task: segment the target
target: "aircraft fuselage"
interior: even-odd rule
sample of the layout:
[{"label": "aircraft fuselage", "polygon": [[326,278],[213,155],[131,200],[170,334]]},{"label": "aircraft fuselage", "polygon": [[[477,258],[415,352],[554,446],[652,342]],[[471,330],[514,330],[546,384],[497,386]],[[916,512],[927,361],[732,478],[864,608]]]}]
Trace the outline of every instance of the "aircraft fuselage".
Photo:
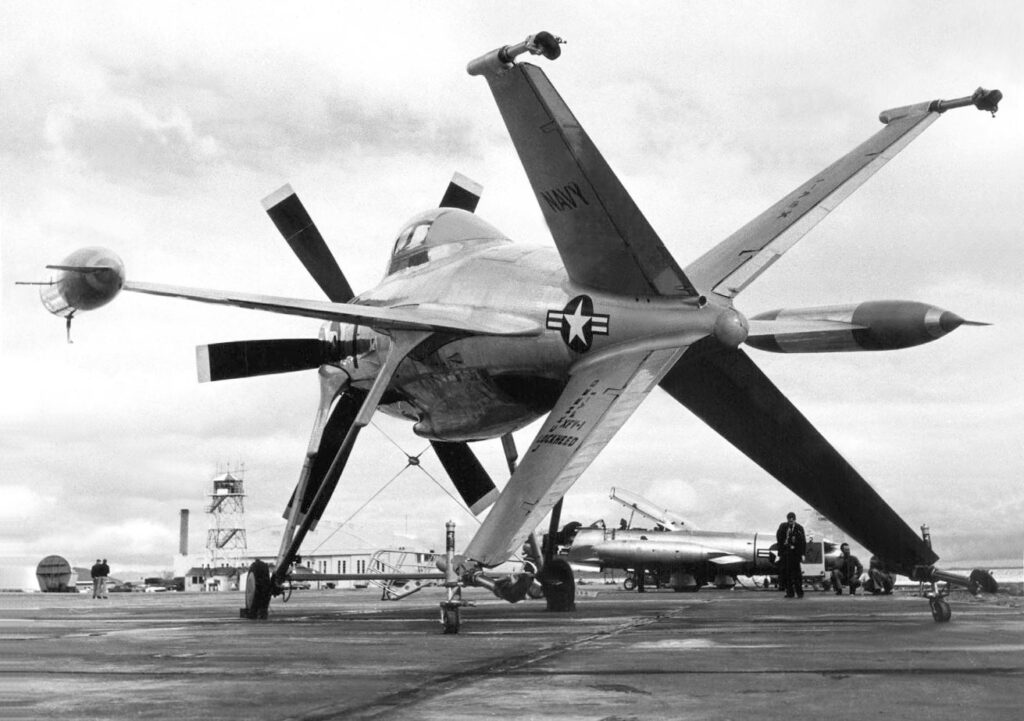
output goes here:
[{"label": "aircraft fuselage", "polygon": [[743,560],[734,560],[727,565],[742,567],[745,572],[769,573],[772,569],[771,549],[775,542],[774,534],[703,531],[659,531],[623,529],[581,529],[575,536],[567,558],[573,562],[600,566],[604,568],[635,568],[639,566],[649,567],[682,568],[713,561],[726,556]]},{"label": "aircraft fuselage", "polygon": [[[729,308],[655,297],[625,298],[578,287],[569,280],[555,248],[519,245],[506,241],[470,241],[446,257],[404,269],[387,277],[379,286],[357,298],[356,303],[394,307],[408,304],[477,307],[534,319],[544,328],[539,335],[508,337],[435,335],[401,363],[379,408],[390,415],[413,421],[416,434],[433,440],[466,441],[500,436],[520,429],[550,411],[568,379],[571,367],[586,351],[588,359],[641,344],[658,345],[706,336],[723,314],[735,324],[744,322]],[[372,338],[371,351],[342,363],[356,386],[370,384],[391,341],[386,334],[359,327],[339,327],[343,340]]]}]

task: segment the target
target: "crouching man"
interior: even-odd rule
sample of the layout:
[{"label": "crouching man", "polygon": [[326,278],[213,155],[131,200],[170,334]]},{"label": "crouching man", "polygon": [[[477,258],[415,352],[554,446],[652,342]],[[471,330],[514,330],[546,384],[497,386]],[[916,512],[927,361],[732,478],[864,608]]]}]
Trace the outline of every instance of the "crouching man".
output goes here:
[{"label": "crouching man", "polygon": [[885,569],[880,559],[876,556],[872,556],[869,562],[868,577],[864,584],[864,592],[869,592],[876,595],[881,594],[892,595],[894,584],[894,574]]},{"label": "crouching man", "polygon": [[844,586],[848,586],[850,595],[854,595],[860,585],[860,577],[863,572],[862,564],[857,557],[852,555],[848,543],[842,543],[840,547],[841,555],[837,560],[831,575],[832,584],[836,595],[841,595]]}]

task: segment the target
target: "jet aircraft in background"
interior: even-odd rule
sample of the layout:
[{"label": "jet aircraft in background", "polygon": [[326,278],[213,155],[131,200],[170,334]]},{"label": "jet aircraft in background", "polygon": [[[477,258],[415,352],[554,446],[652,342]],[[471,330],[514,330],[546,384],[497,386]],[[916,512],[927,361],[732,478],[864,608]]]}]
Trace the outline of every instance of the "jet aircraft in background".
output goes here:
[{"label": "jet aircraft in background", "polygon": [[[631,510],[631,517],[616,528],[607,528],[601,523],[582,528],[579,524],[567,524],[559,538],[564,547],[560,551],[571,564],[597,567],[602,570],[611,568],[627,570],[633,574],[626,579],[643,589],[646,572],[677,591],[697,591],[709,582],[720,588],[730,588],[735,585],[737,576],[776,575],[777,544],[774,532],[747,533],[698,530],[676,513],[662,508],[638,495],[622,489],[612,488],[610,496]],[[827,558],[838,555],[838,545],[818,538],[814,560],[823,570]],[[632,519],[637,514],[654,523],[653,529],[633,528]]]},{"label": "jet aircraft in background", "polygon": [[[894,570],[925,582],[968,580],[936,569],[937,556],[764,375],[740,345],[787,353],[898,349],[937,339],[966,322],[954,313],[913,301],[886,301],[847,306],[780,310],[747,318],[734,306],[741,293],[856,188],[949,109],[970,106],[995,113],[1002,93],[980,88],[968,97],[919,103],[884,111],[879,131],[688,265],[677,263],[540,67],[515,60],[526,52],[553,60],[561,55],[560,40],[545,31],[470,61],[467,71],[488,83],[554,240],[554,245],[520,246],[475,214],[480,188],[457,176],[439,205],[410,218],[396,238],[382,283],[356,296],[299,198],[287,186],[264,201],[271,218],[327,298],[321,301],[128,281],[122,261],[106,248],[83,248],[51,268],[60,272],[40,290],[46,309],[70,321],[79,312],[103,306],[123,290],[322,320],[320,336],[210,344],[196,349],[201,382],[317,368],[321,392],[304,464],[285,512],[286,524],[273,572],[257,561],[249,571],[244,615],[264,617],[272,597],[281,594],[306,535],[322,517],[360,431],[377,410],[411,421],[415,433],[430,440],[457,489],[475,514],[491,510],[459,555],[451,527],[444,570],[450,598],[441,605],[445,631],[458,630],[462,586],[484,586],[511,602],[540,590],[555,611],[574,607],[574,580],[569,563],[537,548],[534,531],[547,515],[557,530],[563,496],[651,391],[660,387]],[[474,455],[469,443],[501,438],[511,473],[500,492]],[[520,459],[511,434],[542,417],[543,425]],[[490,570],[512,559],[525,546],[530,550],[520,573],[499,577]],[[935,588],[930,602],[936,620],[948,620],[950,610]]]}]

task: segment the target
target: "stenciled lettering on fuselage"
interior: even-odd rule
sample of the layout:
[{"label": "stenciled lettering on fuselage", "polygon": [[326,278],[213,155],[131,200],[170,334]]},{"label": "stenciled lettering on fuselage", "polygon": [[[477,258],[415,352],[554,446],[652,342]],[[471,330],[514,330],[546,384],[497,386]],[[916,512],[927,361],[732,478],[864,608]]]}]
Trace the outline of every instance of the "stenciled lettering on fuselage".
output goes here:
[{"label": "stenciled lettering on fuselage", "polygon": [[554,188],[539,192],[540,196],[554,212],[561,212],[575,210],[590,204],[578,183],[572,182],[558,188]]},{"label": "stenciled lettering on fuselage", "polygon": [[609,315],[594,313],[592,299],[586,295],[580,295],[569,301],[563,310],[551,310],[547,311],[546,326],[547,330],[559,330],[563,340],[572,351],[583,352],[590,348],[594,335],[609,335]]},{"label": "stenciled lettering on fuselage", "polygon": [[530,449],[530,454],[536,451],[543,445],[561,446],[571,450],[578,445],[587,426],[583,411],[590,398],[596,395],[600,379],[594,379],[590,383],[559,416],[551,421],[543,434],[539,435]]}]

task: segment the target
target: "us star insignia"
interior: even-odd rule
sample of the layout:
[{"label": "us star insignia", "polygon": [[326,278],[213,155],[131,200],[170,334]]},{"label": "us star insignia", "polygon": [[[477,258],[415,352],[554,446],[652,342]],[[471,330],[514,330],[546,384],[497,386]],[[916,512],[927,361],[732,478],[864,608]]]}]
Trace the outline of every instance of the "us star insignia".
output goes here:
[{"label": "us star insignia", "polygon": [[562,310],[548,310],[546,321],[546,329],[559,331],[563,340],[570,349],[577,352],[584,352],[590,348],[594,335],[609,335],[609,315],[593,313],[593,301],[588,295],[581,295],[571,299]]}]

